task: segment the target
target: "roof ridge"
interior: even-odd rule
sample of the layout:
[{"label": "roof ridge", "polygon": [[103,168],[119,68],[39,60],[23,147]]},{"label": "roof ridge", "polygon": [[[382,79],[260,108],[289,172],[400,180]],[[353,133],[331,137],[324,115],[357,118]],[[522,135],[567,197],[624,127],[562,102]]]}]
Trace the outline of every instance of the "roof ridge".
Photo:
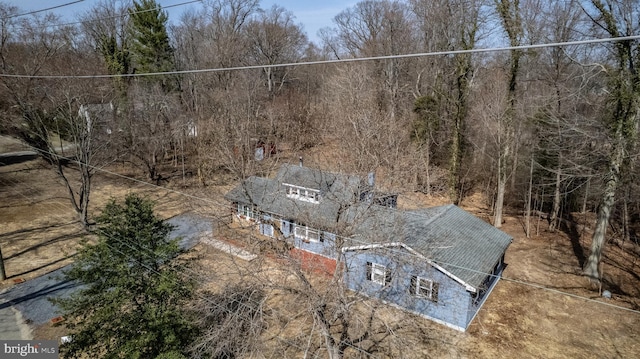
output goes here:
[{"label": "roof ridge", "polygon": [[[432,217],[427,220],[424,224],[426,226],[430,225],[432,223],[437,219],[442,216],[452,208],[456,205],[453,204],[448,204],[448,205],[432,207],[431,208],[445,207],[443,211],[436,214]],[[407,213],[413,213],[417,211],[415,211],[407,211]]]}]

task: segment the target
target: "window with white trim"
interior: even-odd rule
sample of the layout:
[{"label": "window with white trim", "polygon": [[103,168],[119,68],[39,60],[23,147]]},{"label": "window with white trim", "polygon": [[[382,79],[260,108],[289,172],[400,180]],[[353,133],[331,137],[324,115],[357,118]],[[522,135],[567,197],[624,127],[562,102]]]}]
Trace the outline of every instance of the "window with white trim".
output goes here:
[{"label": "window with white trim", "polygon": [[371,281],[378,284],[385,286],[391,282],[391,270],[385,266],[381,264],[371,262],[367,262],[367,280]]},{"label": "window with white trim", "polygon": [[435,282],[432,280],[424,278],[417,276],[412,276],[411,280],[410,289],[411,294],[421,298],[425,298],[430,300],[434,302],[438,302],[438,297],[439,283]]},{"label": "window with white trim", "polygon": [[285,186],[286,195],[290,198],[304,201],[314,203],[319,203],[320,195],[320,190],[303,187],[285,183],[282,184]]},{"label": "window with white trim", "polygon": [[270,237],[274,237],[274,228],[272,224],[264,223],[260,225],[260,230],[262,234]]},{"label": "window with white trim", "polygon": [[295,237],[304,240],[302,241],[315,242],[319,242],[323,240],[321,240],[320,231],[311,228],[306,226],[296,225],[294,228],[294,233]]},{"label": "window with white trim", "polygon": [[258,211],[252,206],[239,203],[238,202],[237,209],[237,215],[248,219],[257,220],[258,216]]}]

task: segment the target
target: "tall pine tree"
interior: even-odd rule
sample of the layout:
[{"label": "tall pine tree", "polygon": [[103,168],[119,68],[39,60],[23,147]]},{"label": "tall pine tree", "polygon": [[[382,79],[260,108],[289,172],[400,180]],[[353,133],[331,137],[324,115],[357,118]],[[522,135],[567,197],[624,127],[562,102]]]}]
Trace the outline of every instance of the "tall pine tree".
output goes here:
[{"label": "tall pine tree", "polygon": [[182,275],[185,264],[175,257],[181,252],[176,241],[168,239],[172,226],[164,222],[154,214],[152,202],[130,194],[123,203],[109,202],[97,219],[99,226],[97,233],[99,238],[96,244],[86,246],[81,250],[73,267],[65,273],[65,279],[77,282],[82,285],[81,289],[68,298],[56,300],[67,320],[66,325],[70,329],[73,340],[62,347],[65,357],[78,358],[88,354],[102,358],[132,358],[183,357],[196,332],[195,326],[184,308],[186,301],[192,298],[195,283]]},{"label": "tall pine tree", "polygon": [[[167,72],[175,70],[174,51],[170,44],[166,26],[168,19],[167,13],[161,9],[160,5],[154,0],[145,0],[137,1],[133,0],[133,5],[129,12],[131,21],[131,32],[132,38],[131,51],[133,59],[135,73],[146,73]],[[160,81],[165,91],[170,91],[176,88],[177,84],[174,77],[170,76],[162,76]]]}]

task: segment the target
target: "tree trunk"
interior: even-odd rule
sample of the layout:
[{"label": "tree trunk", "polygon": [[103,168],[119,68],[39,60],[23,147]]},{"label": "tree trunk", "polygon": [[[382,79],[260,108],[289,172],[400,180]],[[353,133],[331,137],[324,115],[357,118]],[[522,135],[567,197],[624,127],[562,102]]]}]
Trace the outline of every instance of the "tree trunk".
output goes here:
[{"label": "tree trunk", "polygon": [[426,151],[424,151],[424,155],[423,159],[425,168],[426,193],[427,195],[431,195],[431,188],[430,173],[429,169],[430,163],[430,146],[427,145]]},{"label": "tree trunk", "polygon": [[71,185],[64,172],[62,164],[60,161],[60,157],[55,164],[56,172],[61,179],[62,179],[69,194],[71,204],[73,208],[76,213],[80,213],[81,211],[76,200],[76,196],[74,191]]},{"label": "tree trunk", "polygon": [[463,131],[465,122],[467,115],[467,99],[469,90],[468,77],[471,70],[470,55],[465,54],[463,58],[458,58],[458,67],[457,90],[458,94],[457,99],[452,138],[450,165],[449,185],[450,197],[454,204],[458,205],[461,200],[462,195],[461,190],[461,163],[464,149],[463,138]]},{"label": "tree trunk", "polygon": [[590,189],[590,178],[588,178],[586,184],[585,193],[583,199],[582,207],[581,209],[581,213],[586,213],[587,206],[587,202]]},{"label": "tree trunk", "polygon": [[274,88],[273,82],[272,68],[270,67],[264,69],[267,78],[268,92],[268,93],[270,97],[273,96],[273,86]]},{"label": "tree trunk", "polygon": [[628,202],[629,198],[629,187],[628,185],[625,191],[625,196],[623,200],[623,217],[622,222],[623,228],[623,243],[630,240],[629,216]]},{"label": "tree trunk", "polygon": [[532,195],[533,177],[533,173],[534,161],[533,156],[532,156],[530,168],[530,177],[528,195],[527,199],[526,218],[526,237],[529,238],[531,237],[530,228],[531,222],[530,224],[531,218]]},{"label": "tree trunk", "polygon": [[89,228],[88,210],[90,197],[91,183],[92,172],[87,164],[84,163],[80,165],[81,175],[81,191],[79,200],[80,200],[79,206],[81,210],[79,214],[81,223],[85,229]]},{"label": "tree trunk", "polygon": [[343,355],[334,339],[329,330],[331,328],[327,328],[326,323],[323,323],[323,319],[319,318],[318,321],[321,321],[320,326],[322,334],[325,339],[325,345],[330,359],[342,359]]},{"label": "tree trunk", "polygon": [[[611,70],[609,81],[613,86],[608,92],[612,101],[615,105],[610,116],[605,122],[612,131],[612,146],[608,172],[605,178],[603,195],[601,201],[591,245],[591,252],[585,265],[584,272],[586,276],[599,282],[602,278],[599,269],[602,252],[605,242],[606,231],[615,201],[615,194],[621,178],[621,171],[626,151],[633,148],[638,133],[640,98],[640,78],[636,64],[638,49],[638,43],[631,41],[616,43],[615,51],[615,59],[618,63],[617,68]],[[590,18],[611,37],[628,36],[634,35],[637,30],[637,23],[633,24],[631,19],[635,19],[636,1],[622,2],[603,2],[599,0],[591,0],[595,14],[589,14]],[[627,173],[630,169],[624,168]]]},{"label": "tree trunk", "polygon": [[0,280],[4,280],[6,279],[6,275],[4,263],[4,260],[1,249],[0,247]]},{"label": "tree trunk", "polygon": [[[501,135],[502,139],[499,139],[499,146],[500,150],[498,168],[498,190],[495,209],[496,213],[494,224],[495,227],[500,228],[502,224],[502,213],[504,201],[504,195],[507,179],[507,169],[509,166],[508,160],[513,154],[513,160],[512,167],[515,172],[517,165],[517,160],[518,142],[515,125],[516,117],[516,107],[517,99],[516,94],[519,69],[519,61],[522,55],[521,51],[514,49],[510,51],[509,66],[509,78],[507,90],[507,106],[502,123]],[[496,0],[495,5],[503,26],[508,38],[510,46],[520,46],[523,32],[519,7],[519,0]],[[514,145],[512,153],[510,145]]]},{"label": "tree trunk", "polygon": [[554,192],[553,202],[551,215],[550,217],[549,230],[553,232],[558,228],[560,207],[561,195],[561,175],[560,166],[559,164],[556,173],[556,178]]},{"label": "tree trunk", "polygon": [[620,173],[620,168],[622,164],[624,153],[624,149],[621,141],[617,141],[613,150],[614,152],[612,156],[603,194],[598,212],[595,230],[592,237],[591,252],[586,263],[584,270],[585,275],[591,279],[598,282],[600,281],[599,265],[601,260],[602,251],[604,246],[606,233],[611,213],[615,200],[615,194],[618,186]]},{"label": "tree trunk", "polygon": [[505,160],[506,156],[504,154],[508,149],[504,149],[500,156],[498,164],[498,178],[496,199],[495,206],[494,211],[495,209],[494,226],[497,228],[501,228],[503,220],[502,215],[504,203],[504,197],[507,179],[506,172],[506,165]]},{"label": "tree trunk", "polygon": [[458,205],[461,200],[461,178],[460,164],[462,157],[462,148],[461,144],[462,140],[462,136],[460,128],[461,120],[458,115],[456,117],[454,127],[454,133],[452,137],[452,147],[450,168],[449,185],[450,197],[454,204]]},{"label": "tree trunk", "polygon": [[520,124],[515,122],[515,110],[512,110],[513,117],[510,119],[511,123],[511,127],[514,131],[512,139],[513,146],[513,150],[511,153],[511,160],[510,164],[511,166],[510,187],[510,191],[513,193],[516,189],[516,178],[519,177],[515,175],[518,169],[520,137]]}]

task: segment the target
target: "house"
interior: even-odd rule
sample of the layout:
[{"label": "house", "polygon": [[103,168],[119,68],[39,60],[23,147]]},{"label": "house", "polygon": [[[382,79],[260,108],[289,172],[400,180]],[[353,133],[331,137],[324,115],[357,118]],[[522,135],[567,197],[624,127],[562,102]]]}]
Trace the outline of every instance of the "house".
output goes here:
[{"label": "house", "polygon": [[83,104],[79,106],[78,115],[85,121],[88,132],[97,131],[110,135],[112,134],[114,128],[117,128],[115,117],[116,113],[113,103],[96,103],[92,104]]},{"label": "house", "polygon": [[270,237],[282,237],[292,242],[295,248],[301,251],[300,255],[311,254],[315,260],[320,261],[328,269],[334,271],[338,254],[335,239],[341,225],[341,212],[362,198],[368,197],[373,187],[356,176],[330,173],[307,167],[286,164],[281,166],[274,179],[253,176],[248,178],[225,195],[225,198],[233,203],[233,211],[237,219],[247,224],[253,223],[260,234]]},{"label": "house", "polygon": [[225,198],[232,203],[236,220],[253,225],[261,235],[288,240],[306,263],[321,263],[323,268],[332,272],[339,263],[342,267],[343,282],[348,288],[368,297],[372,297],[461,331],[466,330],[497,282],[505,267],[504,254],[513,238],[453,204],[410,211],[396,209],[397,196],[377,193],[372,173],[364,179],[358,176],[332,173],[297,165],[283,165],[274,178],[250,177],[226,194]]},{"label": "house", "polygon": [[505,267],[504,254],[512,239],[508,235],[469,213],[454,205],[450,205],[407,211],[392,210],[387,208],[371,208],[361,209],[359,205],[352,207],[349,214],[354,219],[361,215],[356,234],[346,241],[341,250],[345,266],[344,281],[348,288],[368,296],[378,298],[392,304],[453,328],[464,331],[471,322],[496,284]]}]

